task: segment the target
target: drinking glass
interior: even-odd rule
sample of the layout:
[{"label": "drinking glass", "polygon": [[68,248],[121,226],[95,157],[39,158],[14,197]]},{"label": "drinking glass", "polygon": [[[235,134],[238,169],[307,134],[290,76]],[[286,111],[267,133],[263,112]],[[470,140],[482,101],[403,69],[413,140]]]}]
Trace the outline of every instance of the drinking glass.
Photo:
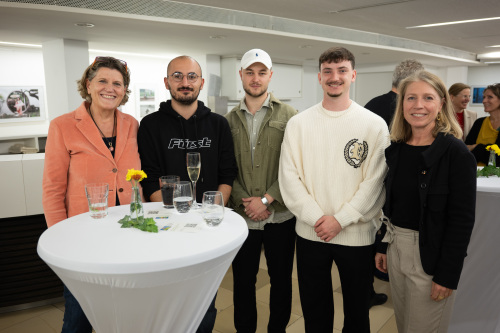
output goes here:
[{"label": "drinking glass", "polygon": [[198,179],[200,174],[201,164],[201,160],[200,153],[196,152],[189,152],[186,156],[187,169],[188,175],[193,185],[193,200],[192,209],[198,209],[199,207],[196,201],[196,183]]},{"label": "drinking glass", "polygon": [[202,206],[202,216],[208,226],[213,227],[219,225],[223,219],[224,215],[224,205],[223,194],[219,191],[208,191],[203,193]]},{"label": "drinking glass", "polygon": [[108,201],[109,185],[106,183],[92,183],[85,185],[85,190],[88,201],[90,216],[95,219],[100,219],[106,217],[108,214]]},{"label": "drinking glass", "polygon": [[176,209],[179,213],[186,213],[190,210],[192,203],[193,199],[192,195],[191,184],[189,181],[182,181],[174,184],[173,197],[173,204]]},{"label": "drinking glass", "polygon": [[173,201],[173,193],[174,185],[175,183],[179,183],[180,179],[180,177],[175,175],[170,175],[166,176],[161,176],[159,179],[162,197],[163,202],[163,206],[166,208],[174,208]]}]

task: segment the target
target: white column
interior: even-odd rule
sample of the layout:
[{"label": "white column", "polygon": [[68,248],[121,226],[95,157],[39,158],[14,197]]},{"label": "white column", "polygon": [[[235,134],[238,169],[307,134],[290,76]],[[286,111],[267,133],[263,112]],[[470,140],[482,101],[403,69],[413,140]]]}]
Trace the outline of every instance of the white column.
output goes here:
[{"label": "white column", "polygon": [[50,120],[75,109],[80,105],[83,100],[78,91],[76,81],[80,79],[84,71],[89,64],[89,60],[88,41],[61,39],[45,42],[42,45],[46,85],[47,106]]}]

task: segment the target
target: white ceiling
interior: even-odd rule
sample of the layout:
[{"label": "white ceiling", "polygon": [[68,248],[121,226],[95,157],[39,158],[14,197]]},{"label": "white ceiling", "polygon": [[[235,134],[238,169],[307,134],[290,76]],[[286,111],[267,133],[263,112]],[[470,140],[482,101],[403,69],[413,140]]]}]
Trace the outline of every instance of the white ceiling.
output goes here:
[{"label": "white ceiling", "polygon": [[[497,0],[396,0],[363,0],[193,0],[176,2],[160,0],[55,0],[48,1],[38,0],[17,1],[0,1],[0,41],[36,44],[55,39],[67,39],[88,40],[90,49],[95,49],[167,56],[173,54],[205,53],[225,56],[240,55],[251,48],[262,48],[269,52],[275,61],[316,64],[319,54],[331,45],[344,45],[354,53],[358,64],[373,64],[394,63],[410,57],[420,59],[424,64],[438,66],[471,65],[471,62],[456,61],[456,57],[474,59],[476,54],[499,50],[485,47],[500,44],[500,20],[428,28],[410,29],[405,27],[432,23],[500,16],[500,6]],[[95,24],[93,28],[75,27],[76,22],[89,22]],[[225,36],[220,39],[214,39],[210,36]],[[261,15],[252,16],[249,12]]]}]

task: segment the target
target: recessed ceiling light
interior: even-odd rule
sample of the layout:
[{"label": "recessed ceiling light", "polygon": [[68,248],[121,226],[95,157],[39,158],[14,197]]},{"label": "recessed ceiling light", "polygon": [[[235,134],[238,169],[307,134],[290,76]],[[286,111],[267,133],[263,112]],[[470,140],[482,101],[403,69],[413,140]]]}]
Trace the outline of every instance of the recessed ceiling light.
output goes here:
[{"label": "recessed ceiling light", "polygon": [[43,45],[34,44],[18,43],[10,42],[6,42],[0,41],[0,45],[8,45],[19,46],[28,47],[41,48],[42,46]]},{"label": "recessed ceiling light", "polygon": [[224,39],[227,37],[223,35],[212,35],[208,37],[211,39]]},{"label": "recessed ceiling light", "polygon": [[486,46],[486,48],[495,48],[500,47],[500,45],[493,45],[489,46]]},{"label": "recessed ceiling light", "polygon": [[486,61],[483,63],[488,64],[499,64],[500,62],[500,61]]},{"label": "recessed ceiling light", "polygon": [[496,59],[500,58],[500,52],[488,52],[490,53],[479,54],[477,55],[477,59]]},{"label": "recessed ceiling light", "polygon": [[74,26],[83,27],[90,28],[95,26],[94,24],[86,22],[79,22],[74,24],[76,25]]},{"label": "recessed ceiling light", "polygon": [[500,20],[500,17],[493,17],[489,18],[485,18],[468,20],[456,21],[437,23],[416,26],[406,27],[406,29],[420,28],[431,27],[449,25],[459,24],[468,23],[479,22],[483,21]]}]

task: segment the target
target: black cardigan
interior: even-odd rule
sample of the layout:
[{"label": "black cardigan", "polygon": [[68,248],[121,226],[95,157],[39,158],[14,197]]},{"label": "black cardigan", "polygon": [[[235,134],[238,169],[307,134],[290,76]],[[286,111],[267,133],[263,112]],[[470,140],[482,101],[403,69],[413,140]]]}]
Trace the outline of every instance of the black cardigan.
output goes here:
[{"label": "black cardigan", "polygon": [[[444,135],[440,133],[429,148],[422,153],[422,163],[419,167],[418,183],[420,200],[419,237],[419,248],[423,268],[426,273],[433,276],[433,281],[442,286],[453,289],[457,288],[473,226],[475,218],[476,180],[476,161],[463,142],[450,135]],[[398,165],[399,153],[402,143],[393,143],[386,150],[386,159],[389,169],[386,179],[386,201],[383,212],[390,218],[391,208],[391,194],[393,186],[394,172]],[[378,245],[378,252],[385,253],[388,245],[383,243]]]},{"label": "black cardigan", "polygon": [[[469,133],[466,138],[465,143],[467,145],[475,145],[483,123],[486,119],[486,117],[483,117],[476,120],[473,125]],[[490,152],[486,150],[486,144],[477,144],[477,146],[471,151],[475,158],[476,158],[477,162],[481,162],[487,165],[489,160]],[[496,141],[493,143],[488,144],[488,145],[497,144],[500,148],[500,135],[498,135]],[[496,162],[497,166],[500,165],[500,156],[496,156]]]}]

